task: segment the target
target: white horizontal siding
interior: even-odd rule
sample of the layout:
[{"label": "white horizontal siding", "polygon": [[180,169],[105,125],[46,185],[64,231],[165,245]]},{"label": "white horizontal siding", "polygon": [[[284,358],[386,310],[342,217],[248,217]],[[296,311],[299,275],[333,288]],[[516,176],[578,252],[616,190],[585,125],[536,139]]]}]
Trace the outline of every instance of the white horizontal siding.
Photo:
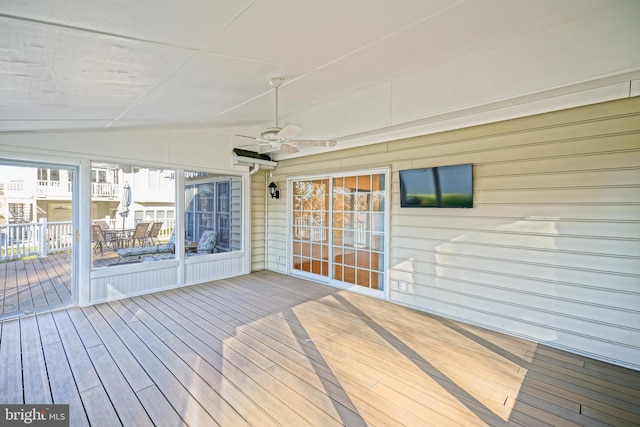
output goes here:
[{"label": "white horizontal siding", "polygon": [[[281,161],[274,179],[283,184],[288,177],[391,166],[391,209],[390,260],[390,301],[517,335],[640,370],[640,97],[426,136]],[[474,163],[474,209],[423,209],[399,207],[398,170],[461,163]],[[285,199],[269,202],[268,253],[287,254]],[[398,293],[398,280],[408,281],[408,293]]]},{"label": "white horizontal siding", "polygon": [[242,178],[238,177],[231,177],[231,184],[230,215],[230,251],[239,251],[243,249],[242,245],[243,233],[243,225],[242,221],[243,207],[242,202],[243,198],[242,183]]},{"label": "white horizontal siding", "polygon": [[251,208],[251,271],[258,271],[265,269],[265,229],[266,231],[265,208],[266,177],[264,173],[256,173],[251,178],[250,198]]}]

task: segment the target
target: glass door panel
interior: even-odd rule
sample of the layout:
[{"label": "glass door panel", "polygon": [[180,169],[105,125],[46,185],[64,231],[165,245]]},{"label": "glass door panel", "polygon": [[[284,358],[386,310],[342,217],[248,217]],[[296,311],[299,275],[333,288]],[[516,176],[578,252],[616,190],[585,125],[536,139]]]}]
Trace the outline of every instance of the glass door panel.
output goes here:
[{"label": "glass door panel", "polygon": [[385,187],[385,174],[365,174],[354,176],[345,176],[323,179],[293,181],[293,237],[292,246],[293,270],[320,276],[346,284],[351,284],[375,290],[383,290],[385,281],[384,274]]},{"label": "glass door panel", "polygon": [[328,251],[329,231],[329,179],[320,179],[319,180],[297,181],[293,183],[293,242],[292,246],[293,262],[293,270],[329,277]]},{"label": "glass door panel", "polygon": [[384,203],[384,174],[372,174],[333,178],[333,218],[334,222],[333,261],[334,279],[339,281],[373,289],[383,290],[384,276]]},{"label": "glass door panel", "polygon": [[74,275],[77,270],[75,251],[78,233],[74,215],[77,197],[74,182],[77,178],[77,168],[70,166],[35,164],[0,159],[0,320],[73,304],[77,298],[73,295],[77,288]]}]

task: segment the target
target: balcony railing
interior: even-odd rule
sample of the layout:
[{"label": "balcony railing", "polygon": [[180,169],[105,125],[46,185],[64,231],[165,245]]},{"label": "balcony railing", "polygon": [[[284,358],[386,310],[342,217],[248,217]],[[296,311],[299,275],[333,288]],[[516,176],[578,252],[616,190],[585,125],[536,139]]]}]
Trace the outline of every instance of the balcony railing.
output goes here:
[{"label": "balcony railing", "polygon": [[91,188],[92,197],[111,198],[118,197],[120,192],[121,187],[117,184],[107,183],[97,183],[93,182]]},{"label": "balcony railing", "polygon": [[[55,196],[71,197],[73,183],[47,180],[37,180],[37,193],[40,197]],[[122,187],[117,184],[109,183],[97,183],[93,182],[91,188],[91,195],[95,198],[118,198]],[[2,192],[5,196],[18,197],[27,197],[30,195],[22,194],[29,190],[25,190],[24,182],[20,181],[11,181],[3,184]]]},{"label": "balcony railing", "polygon": [[24,185],[23,181],[10,181],[5,184],[5,189],[9,191],[23,191],[24,189]]}]

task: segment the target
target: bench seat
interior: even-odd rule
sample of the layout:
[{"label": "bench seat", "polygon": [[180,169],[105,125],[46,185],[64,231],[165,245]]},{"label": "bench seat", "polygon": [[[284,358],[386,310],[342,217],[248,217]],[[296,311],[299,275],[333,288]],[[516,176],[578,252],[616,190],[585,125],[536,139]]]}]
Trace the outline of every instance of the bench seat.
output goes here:
[{"label": "bench seat", "polygon": [[157,256],[163,254],[175,254],[175,235],[173,232],[167,244],[162,244],[138,247],[125,248],[121,248],[117,250],[119,257],[119,262],[126,262],[134,258],[141,258],[149,256]]}]

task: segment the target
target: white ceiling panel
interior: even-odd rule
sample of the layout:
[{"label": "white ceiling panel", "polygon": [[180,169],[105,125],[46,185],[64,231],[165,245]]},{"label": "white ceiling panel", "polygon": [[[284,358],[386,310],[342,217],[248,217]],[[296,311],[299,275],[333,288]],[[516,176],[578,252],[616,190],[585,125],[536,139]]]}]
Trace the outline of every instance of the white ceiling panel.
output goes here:
[{"label": "white ceiling panel", "polygon": [[248,6],[254,0],[214,1],[188,0],[172,1],[136,0],[10,0],[0,2],[0,13],[19,17],[126,37],[158,42],[166,44],[197,48],[205,41],[221,30]]},{"label": "white ceiling panel", "polygon": [[[361,89],[378,83],[370,80],[346,75],[336,75],[324,72],[311,72],[299,77],[289,74],[274,74],[285,78],[283,85],[279,90],[278,110],[281,123],[285,123],[289,115],[314,104],[321,103],[327,99],[339,97],[348,92]],[[223,121],[229,124],[242,125],[249,118],[263,126],[272,126],[275,122],[275,92],[265,79],[260,85],[260,89],[266,92],[252,101],[225,112],[204,123],[214,124]]]},{"label": "white ceiling panel", "polygon": [[579,4],[585,4],[580,0],[558,2],[550,0],[532,2],[527,0],[486,0],[456,4],[416,24],[323,68],[328,71],[364,76],[374,79],[390,80],[417,68],[436,64],[456,57],[473,54],[493,48],[555,20],[566,19],[572,15],[571,11]]},{"label": "white ceiling panel", "polygon": [[[380,83],[361,90],[315,105],[298,112],[291,114],[288,118],[291,122],[302,127],[303,131],[297,136],[301,139],[320,139],[324,138],[339,139],[343,135],[348,135],[372,129],[382,128],[390,124],[391,113],[389,109],[391,97],[390,85],[386,83]],[[343,112],[349,111],[348,115]]]},{"label": "white ceiling panel", "polygon": [[[160,120],[144,120],[146,119],[128,120],[124,118],[111,121],[107,126],[106,129],[127,129],[131,130],[136,129],[144,129],[175,128],[184,127],[184,120],[175,119],[173,120],[168,119]],[[189,127],[197,127],[195,124]]]},{"label": "white ceiling panel", "polygon": [[71,30],[53,26],[43,26],[28,22],[0,18],[0,33],[8,36],[0,38],[0,117],[7,119],[96,119],[115,118],[126,108],[158,84],[188,57],[187,53],[172,47],[155,45]]},{"label": "white ceiling panel", "polygon": [[416,22],[450,4],[450,0],[397,0],[392,2],[377,0],[329,0],[321,1],[277,0],[259,0],[238,19],[231,24],[208,44],[205,48],[214,52],[240,56],[260,61],[270,62],[316,68],[335,60]]},{"label": "white ceiling panel", "polygon": [[303,126],[303,137],[349,139],[356,133],[384,137],[386,126],[398,129],[415,121],[433,120],[437,115],[492,108],[493,103],[520,99],[531,94],[554,93],[565,87],[573,91],[597,87],[594,83],[623,84],[626,77],[640,71],[640,24],[640,0],[348,0],[305,1],[295,0],[0,0],[0,132],[90,129],[212,128],[215,132],[238,133],[237,128],[256,133],[275,122],[275,101],[269,78],[284,77],[279,106],[281,122]]},{"label": "white ceiling panel", "polygon": [[[586,85],[606,75],[612,64],[619,64],[622,79],[628,79],[624,74],[640,70],[640,28],[631,22],[640,22],[640,1],[637,6],[627,3],[614,10],[593,10],[582,19],[548,29],[543,32],[512,40],[482,54],[459,57],[452,61],[425,68],[414,74],[408,74],[394,82],[393,122],[404,122],[479,106],[493,102],[500,102],[513,98],[513,94],[530,95],[582,83],[584,90],[593,88]],[[619,81],[606,80],[605,84],[618,83]],[[593,56],[594,51],[600,52],[597,57]],[[588,33],[581,30],[588,27]]]},{"label": "white ceiling panel", "polygon": [[271,90],[268,81],[270,77],[281,75],[300,75],[306,71],[300,69],[251,61],[201,52],[191,57],[188,62],[124,116],[127,120],[138,119],[188,119],[195,122],[215,117],[219,114]]},{"label": "white ceiling panel", "polygon": [[46,131],[69,130],[82,130],[105,129],[112,123],[110,120],[28,120],[0,120],[0,132],[25,132]]},{"label": "white ceiling panel", "polygon": [[337,74],[320,71],[316,71],[307,74],[302,77],[289,82],[285,81],[280,91],[279,98],[280,114],[284,116],[301,109],[329,99],[339,97],[347,93],[367,87],[380,82],[355,76],[343,74]]}]

